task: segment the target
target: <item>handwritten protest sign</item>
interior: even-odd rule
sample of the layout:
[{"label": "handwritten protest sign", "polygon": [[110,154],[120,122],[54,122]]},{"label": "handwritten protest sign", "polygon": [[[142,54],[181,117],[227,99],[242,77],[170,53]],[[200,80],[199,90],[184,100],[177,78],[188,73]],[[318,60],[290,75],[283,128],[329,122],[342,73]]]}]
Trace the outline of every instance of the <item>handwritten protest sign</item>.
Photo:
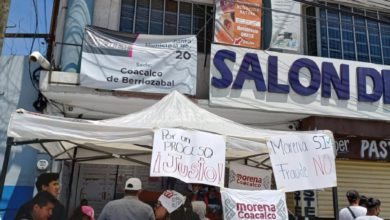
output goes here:
[{"label": "handwritten protest sign", "polygon": [[150,176],[168,176],[177,178],[188,183],[200,183],[222,187],[224,184],[225,160],[225,153],[226,147],[224,138],[222,136],[198,131],[189,131],[181,129],[162,128],[155,131],[151,164],[150,172]]},{"label": "handwritten protest sign", "polygon": [[335,162],[335,158],[332,141],[330,137],[324,134],[303,134],[301,135],[275,136],[268,141],[267,145],[269,149],[271,161],[276,182],[278,189],[283,189],[287,192],[300,190],[313,189],[332,187],[337,185]]},{"label": "handwritten protest sign", "polygon": [[230,164],[229,173],[229,188],[236,189],[254,190],[269,189],[271,188],[271,172],[267,170],[252,167],[233,162]]},{"label": "handwritten protest sign", "polygon": [[271,190],[251,191],[222,188],[221,191],[221,196],[223,208],[224,219],[234,220],[249,219],[263,219],[284,220],[288,219],[288,212],[287,210],[285,193],[275,190]]}]

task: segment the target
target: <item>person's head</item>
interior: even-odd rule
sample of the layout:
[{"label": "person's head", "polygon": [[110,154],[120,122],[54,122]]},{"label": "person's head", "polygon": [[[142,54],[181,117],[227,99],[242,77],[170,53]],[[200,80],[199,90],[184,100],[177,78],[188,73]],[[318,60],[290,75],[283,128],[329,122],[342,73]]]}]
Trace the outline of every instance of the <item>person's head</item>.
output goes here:
[{"label": "person's head", "polygon": [[163,206],[162,205],[160,201],[157,201],[157,202],[154,207],[155,219],[158,220],[162,220],[166,219],[169,214],[166,208]]},{"label": "person's head", "polygon": [[372,198],[368,198],[367,201],[367,215],[372,216],[378,216],[381,210],[380,209],[381,203],[379,199]]},{"label": "person's head", "polygon": [[32,203],[32,207],[31,214],[34,220],[46,220],[52,215],[52,211],[55,206],[57,200],[56,199],[51,193],[45,191],[41,191],[33,198]]},{"label": "person's head", "polygon": [[125,190],[125,195],[138,196],[142,189],[142,183],[140,179],[138,178],[129,178],[126,182],[124,190]]},{"label": "person's head", "polygon": [[359,193],[355,190],[349,190],[348,192],[347,190],[346,196],[350,205],[358,205],[360,200],[360,198]]},{"label": "person's head", "polygon": [[80,206],[76,208],[69,219],[70,220],[95,220],[94,215],[94,211],[92,207],[88,206]]},{"label": "person's head", "polygon": [[35,184],[38,191],[38,192],[45,191],[51,193],[54,197],[58,197],[60,192],[59,175],[59,173],[42,173],[37,179],[36,184]]},{"label": "person's head", "polygon": [[359,206],[366,207],[367,209],[367,205],[368,199],[366,196],[362,195],[360,197]]}]

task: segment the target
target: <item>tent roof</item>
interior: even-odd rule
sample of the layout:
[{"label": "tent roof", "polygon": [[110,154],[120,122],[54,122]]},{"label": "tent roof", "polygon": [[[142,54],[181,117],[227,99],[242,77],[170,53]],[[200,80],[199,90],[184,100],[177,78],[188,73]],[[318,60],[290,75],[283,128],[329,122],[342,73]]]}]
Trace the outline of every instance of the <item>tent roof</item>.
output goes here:
[{"label": "tent roof", "polygon": [[[205,131],[226,136],[227,150],[226,155],[228,159],[236,159],[248,157],[258,161],[265,161],[264,156],[261,160],[258,155],[267,154],[266,140],[272,136],[280,135],[296,134],[300,132],[292,132],[256,129],[242,125],[209,112],[199,107],[186,97],[174,91],[152,106],[141,111],[121,117],[111,119],[94,121],[92,120],[72,119],[35,113],[19,110],[12,114],[8,129],[8,136],[13,137],[15,141],[30,141],[38,143],[37,147],[42,148],[50,154],[55,159],[76,159],[81,162],[85,161],[99,163],[128,164],[136,163],[145,165],[149,163],[153,140],[153,130],[159,128],[179,128]],[[315,131],[328,133],[332,134],[328,131]]]}]

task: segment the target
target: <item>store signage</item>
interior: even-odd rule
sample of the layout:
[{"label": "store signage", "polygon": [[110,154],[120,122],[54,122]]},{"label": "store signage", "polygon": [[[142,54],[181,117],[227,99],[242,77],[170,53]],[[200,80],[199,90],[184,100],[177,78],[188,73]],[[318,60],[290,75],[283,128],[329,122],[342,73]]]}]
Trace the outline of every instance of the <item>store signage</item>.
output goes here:
[{"label": "store signage", "polygon": [[259,49],[261,44],[261,10],[262,0],[246,0],[244,1],[240,0],[236,1],[226,0],[216,0],[215,27],[214,41],[219,43]]},{"label": "store signage", "polygon": [[337,158],[343,158],[365,160],[377,160],[390,161],[390,140],[376,139],[368,139],[357,137],[350,137],[346,138],[340,138],[335,141],[336,145],[337,153]]},{"label": "store signage", "polygon": [[337,185],[335,164],[335,157],[333,149],[332,139],[328,136],[324,134],[303,134],[301,135],[296,135],[276,136],[271,138],[267,143],[276,184],[278,189],[283,189],[287,192],[300,190],[317,189],[336,186]]},{"label": "store signage", "polygon": [[257,190],[271,189],[271,171],[252,167],[233,162],[229,166],[229,183],[228,187],[234,189]]},{"label": "store signage", "polygon": [[167,128],[162,128],[155,131],[152,156],[150,170],[150,176],[167,176],[174,177],[188,183],[198,183],[223,187],[224,185],[225,163],[225,155],[226,145],[223,136],[197,131],[191,131],[179,129]]},{"label": "store signage", "polygon": [[302,8],[301,3],[291,0],[271,0],[272,16],[272,36],[271,40],[270,47],[276,49],[280,49],[296,51],[300,51],[301,31],[301,16],[300,16]]},{"label": "store signage", "polygon": [[294,112],[319,115],[328,115],[389,120],[390,104],[390,67],[368,63],[289,54],[225,46],[213,44],[211,55],[212,59],[211,72],[210,101],[211,105],[218,105],[241,108],[258,109],[275,111]]},{"label": "store signage", "polygon": [[306,190],[302,191],[298,191],[294,192],[295,210],[295,215],[299,217],[316,217],[317,215],[317,195],[315,190]]},{"label": "store signage", "polygon": [[226,188],[221,188],[221,197],[223,208],[223,219],[235,220],[252,219],[268,219],[283,220],[288,219],[288,214],[286,202],[285,194],[280,191],[274,190],[262,190],[254,191],[238,190]]},{"label": "store signage", "polygon": [[85,31],[81,63],[80,78],[80,85],[86,87],[110,90],[130,91],[160,93],[168,93],[174,90],[187,94],[196,95],[197,55],[197,41],[195,35],[178,35],[172,36],[135,34],[131,34],[87,27]]}]

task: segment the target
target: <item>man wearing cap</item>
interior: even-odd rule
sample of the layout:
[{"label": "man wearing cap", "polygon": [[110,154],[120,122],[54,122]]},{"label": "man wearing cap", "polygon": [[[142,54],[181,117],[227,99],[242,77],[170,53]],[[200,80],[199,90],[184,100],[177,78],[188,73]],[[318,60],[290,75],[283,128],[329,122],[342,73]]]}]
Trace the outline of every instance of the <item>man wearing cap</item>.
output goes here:
[{"label": "man wearing cap", "polygon": [[367,210],[365,207],[359,206],[360,197],[358,192],[355,190],[349,190],[346,194],[349,204],[349,206],[344,208],[340,210],[339,215],[339,220],[352,220],[360,216],[362,216],[366,215],[367,211]]},{"label": "man wearing cap", "polygon": [[125,195],[123,199],[112,201],[106,204],[101,213],[98,219],[99,220],[155,220],[153,209],[148,205],[139,200],[138,197],[140,193],[142,188],[142,184],[139,178],[131,178],[126,181],[125,188]]}]

